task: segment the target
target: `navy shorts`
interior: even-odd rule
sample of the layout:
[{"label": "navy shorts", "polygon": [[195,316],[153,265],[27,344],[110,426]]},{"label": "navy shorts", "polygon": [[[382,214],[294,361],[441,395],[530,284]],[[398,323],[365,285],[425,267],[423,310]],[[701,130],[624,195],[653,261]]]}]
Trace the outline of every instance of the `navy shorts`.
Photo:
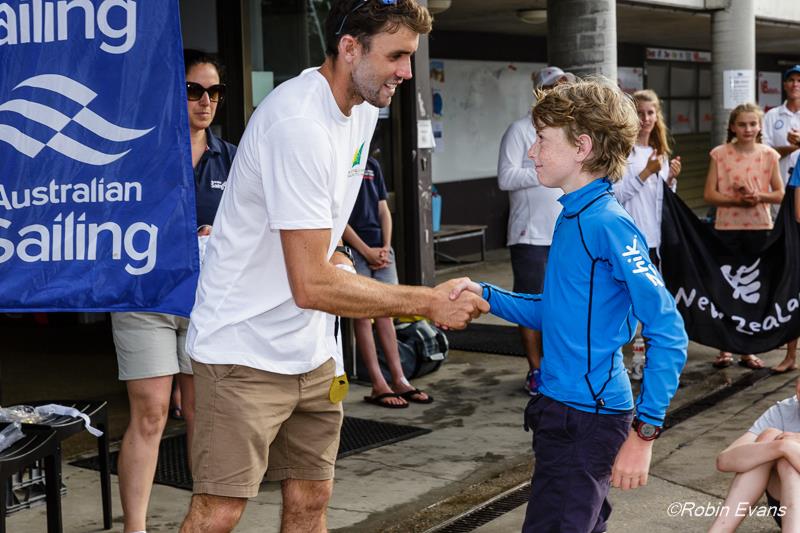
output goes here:
[{"label": "navy shorts", "polygon": [[513,291],[518,293],[535,294],[540,294],[543,292],[545,271],[550,246],[543,246],[523,244],[516,244],[509,247],[514,281],[513,284]]},{"label": "navy shorts", "polygon": [[533,430],[533,447],[535,462],[530,495],[522,533],[601,533],[606,531],[611,506],[607,499],[612,467],[619,450],[629,434],[634,413],[610,414],[596,414],[575,409],[540,394],[530,400],[525,411],[525,426]]}]

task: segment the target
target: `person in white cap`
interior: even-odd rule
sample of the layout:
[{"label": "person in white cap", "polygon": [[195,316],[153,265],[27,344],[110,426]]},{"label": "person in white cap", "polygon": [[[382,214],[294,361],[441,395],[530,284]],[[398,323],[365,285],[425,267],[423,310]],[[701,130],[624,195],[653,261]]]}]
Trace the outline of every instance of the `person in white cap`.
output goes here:
[{"label": "person in white cap", "polygon": [[[513,291],[533,294],[543,292],[544,272],[556,220],[561,210],[557,198],[562,194],[558,190],[541,186],[532,162],[527,155],[529,149],[537,140],[530,112],[509,126],[501,141],[498,163],[498,183],[500,189],[509,192],[510,209],[508,226],[507,243],[510,249],[514,282]],[[529,365],[529,370],[523,387],[531,394],[536,394],[538,387],[538,375],[542,350],[542,333],[520,326],[519,330]],[[551,65],[531,75],[535,89],[547,89],[559,83],[574,81],[576,76]]]}]

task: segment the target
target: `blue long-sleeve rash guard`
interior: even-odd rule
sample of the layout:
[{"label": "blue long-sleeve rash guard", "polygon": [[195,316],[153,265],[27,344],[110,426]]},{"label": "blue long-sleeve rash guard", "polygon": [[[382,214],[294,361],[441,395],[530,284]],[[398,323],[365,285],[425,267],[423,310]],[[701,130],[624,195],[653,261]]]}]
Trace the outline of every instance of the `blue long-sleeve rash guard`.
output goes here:
[{"label": "blue long-sleeve rash guard", "polygon": [[606,413],[628,412],[634,409],[630,382],[623,363],[621,347],[632,339],[639,319],[643,324],[643,335],[648,341],[643,381],[635,407],[638,419],[662,426],[668,405],[677,388],[680,373],[685,363],[688,340],[673,298],[666,289],[659,273],[649,260],[647,243],[630,216],[612,196],[610,182],[599,179],[560,198],[563,210],[557,221],[546,269],[543,295],[511,293],[482,282],[483,296],[490,304],[492,314],[529,328],[542,331],[543,349],[540,393],[582,411]]}]

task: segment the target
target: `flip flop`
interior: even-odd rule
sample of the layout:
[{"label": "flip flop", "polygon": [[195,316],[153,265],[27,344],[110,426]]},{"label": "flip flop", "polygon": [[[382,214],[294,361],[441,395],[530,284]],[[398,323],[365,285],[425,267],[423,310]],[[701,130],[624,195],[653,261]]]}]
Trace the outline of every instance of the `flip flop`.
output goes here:
[{"label": "flip flop", "polygon": [[733,358],[731,354],[727,353],[720,353],[716,358],[714,362],[712,362],[712,366],[719,369],[726,368],[733,364]]},{"label": "flip flop", "polygon": [[793,371],[798,370],[798,366],[793,366],[791,367],[787,367],[786,369],[782,370],[777,370],[772,368],[770,369],[770,373],[774,375],[783,374]]},{"label": "flip flop", "polygon": [[406,408],[410,405],[408,403],[402,404],[393,404],[382,401],[388,398],[399,398],[403,396],[392,392],[391,392],[390,393],[386,393],[375,396],[364,396],[364,401],[367,403],[378,406],[391,409],[397,409]]},{"label": "flip flop", "polygon": [[432,396],[428,395],[427,399],[423,400],[416,397],[424,391],[415,388],[398,394],[398,396],[404,399],[408,402],[424,404],[428,404],[433,403],[434,400]]},{"label": "flip flop", "polygon": [[747,368],[753,370],[757,370],[765,367],[763,360],[755,356],[751,356],[746,359],[740,359],[737,364],[742,367]]},{"label": "flip flop", "polygon": [[172,407],[169,412],[169,418],[170,418],[174,420],[183,421],[184,419],[181,408],[176,406],[177,407]]}]

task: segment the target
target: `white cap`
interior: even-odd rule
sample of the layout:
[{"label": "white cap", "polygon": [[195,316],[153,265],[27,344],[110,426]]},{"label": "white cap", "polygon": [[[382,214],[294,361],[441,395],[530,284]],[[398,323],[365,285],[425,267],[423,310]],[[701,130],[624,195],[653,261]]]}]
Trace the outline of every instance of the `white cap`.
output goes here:
[{"label": "white cap", "polygon": [[564,77],[567,81],[574,81],[575,77],[573,74],[564,72],[562,69],[554,66],[550,66],[542,69],[535,75],[535,86],[538,90],[545,86],[551,86],[555,84]]}]

